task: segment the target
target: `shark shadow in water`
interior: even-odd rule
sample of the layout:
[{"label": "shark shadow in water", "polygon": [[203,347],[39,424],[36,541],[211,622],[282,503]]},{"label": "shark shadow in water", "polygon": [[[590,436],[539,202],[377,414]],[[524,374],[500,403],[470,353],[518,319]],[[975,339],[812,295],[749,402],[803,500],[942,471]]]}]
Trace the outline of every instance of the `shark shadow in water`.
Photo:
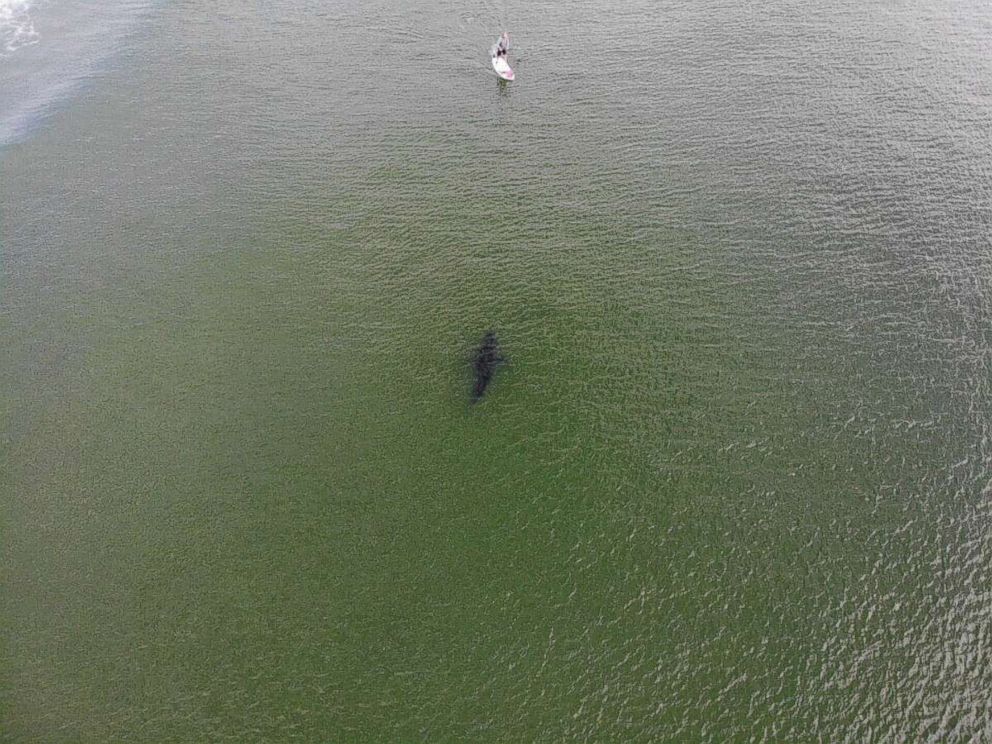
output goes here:
[{"label": "shark shadow in water", "polygon": [[502,356],[498,341],[494,332],[489,330],[485,335],[481,344],[475,353],[472,363],[475,379],[472,394],[472,402],[476,403],[482,398],[491,382],[498,367],[507,360]]}]

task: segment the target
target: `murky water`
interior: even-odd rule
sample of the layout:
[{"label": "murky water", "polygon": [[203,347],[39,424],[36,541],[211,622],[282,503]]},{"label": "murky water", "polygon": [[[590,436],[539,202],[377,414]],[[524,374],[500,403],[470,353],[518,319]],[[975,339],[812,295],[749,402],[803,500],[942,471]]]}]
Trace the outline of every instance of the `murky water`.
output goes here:
[{"label": "murky water", "polygon": [[[31,113],[9,127],[0,156],[0,467],[3,647],[0,668],[0,725],[9,741],[978,741],[992,737],[989,532],[992,490],[992,13],[985,2],[702,4],[333,2],[227,5],[193,1],[129,7],[109,52],[69,43],[47,17],[77,29],[55,2],[33,7],[35,40],[0,59],[0,99]],[[507,360],[473,406],[472,351],[492,329]],[[84,70],[71,88],[47,89],[25,64],[27,53]],[[485,53],[503,26],[511,32],[516,83],[497,83]]]}]

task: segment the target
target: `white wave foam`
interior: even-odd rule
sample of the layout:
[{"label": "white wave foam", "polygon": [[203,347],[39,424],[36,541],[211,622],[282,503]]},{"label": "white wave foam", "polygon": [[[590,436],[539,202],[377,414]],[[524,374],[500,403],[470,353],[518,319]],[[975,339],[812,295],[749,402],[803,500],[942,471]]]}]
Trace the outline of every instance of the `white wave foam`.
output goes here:
[{"label": "white wave foam", "polygon": [[33,0],[0,0],[0,58],[14,51],[18,48],[37,41],[38,36],[28,12]]}]

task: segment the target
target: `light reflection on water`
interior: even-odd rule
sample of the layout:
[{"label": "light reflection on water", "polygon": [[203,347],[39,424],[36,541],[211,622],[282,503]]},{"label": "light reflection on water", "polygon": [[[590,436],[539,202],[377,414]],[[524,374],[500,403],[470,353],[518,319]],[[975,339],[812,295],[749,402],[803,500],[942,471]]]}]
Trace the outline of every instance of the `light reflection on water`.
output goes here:
[{"label": "light reflection on water", "polygon": [[133,30],[151,5],[147,0],[129,0],[111,3],[93,3],[80,0],[35,3],[30,0],[0,0],[0,139],[0,148],[25,136],[42,122],[45,115],[65,104],[85,87],[88,80],[101,71],[106,60],[119,51],[127,34]]}]

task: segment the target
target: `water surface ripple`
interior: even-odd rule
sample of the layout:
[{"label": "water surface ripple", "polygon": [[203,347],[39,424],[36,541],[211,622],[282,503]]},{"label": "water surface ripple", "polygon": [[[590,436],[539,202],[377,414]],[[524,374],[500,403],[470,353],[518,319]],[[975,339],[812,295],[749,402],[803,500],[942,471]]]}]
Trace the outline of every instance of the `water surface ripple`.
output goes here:
[{"label": "water surface ripple", "polygon": [[[222,4],[194,0],[162,5],[88,89],[0,151],[0,479],[3,646],[0,673],[0,726],[11,741],[983,741],[992,738],[990,507],[992,493],[992,15],[986,1],[701,3],[516,0]],[[507,361],[473,406],[473,351],[491,328]],[[516,83],[501,86],[487,68],[486,50],[502,27],[511,31]]]}]

